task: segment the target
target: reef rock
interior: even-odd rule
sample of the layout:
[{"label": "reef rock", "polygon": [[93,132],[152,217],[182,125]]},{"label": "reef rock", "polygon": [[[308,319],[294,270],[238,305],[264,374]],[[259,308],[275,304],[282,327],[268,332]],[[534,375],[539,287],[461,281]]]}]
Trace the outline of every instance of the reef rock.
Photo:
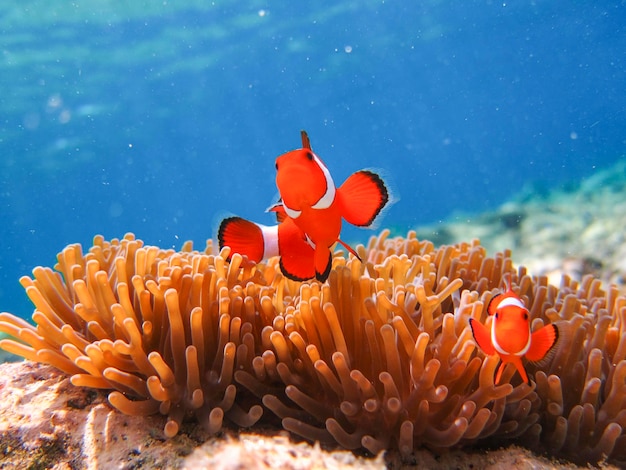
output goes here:
[{"label": "reef rock", "polygon": [[126,416],[107,404],[105,393],[73,386],[67,376],[51,366],[25,361],[0,364],[0,468],[104,469],[171,468],[258,469],[282,467],[287,469],[359,467],[385,469],[382,457],[366,459],[345,451],[329,452],[305,443],[292,443],[284,432],[276,431],[265,436],[261,431],[255,434],[240,434],[230,431],[211,437],[197,426],[185,426],[177,436],[168,440],[162,436],[163,418],[159,416],[147,417]]},{"label": "reef rock", "polygon": [[[99,469],[179,468],[184,469],[210,468],[223,470],[280,468],[285,469],[355,468],[368,469],[401,468],[402,464],[395,453],[373,457],[359,456],[347,451],[325,450],[318,445],[292,441],[283,431],[276,429],[257,429],[254,433],[229,430],[211,437],[194,424],[184,425],[178,435],[168,440],[162,437],[163,420],[162,416],[138,417],[125,415],[107,405],[106,393],[72,386],[67,375],[50,366],[24,361],[0,364],[0,468]],[[505,468],[513,469],[560,468],[582,468],[537,457],[528,450],[513,446],[498,450],[469,452],[453,450],[437,455],[425,450],[416,451],[412,464],[421,468]]]}]

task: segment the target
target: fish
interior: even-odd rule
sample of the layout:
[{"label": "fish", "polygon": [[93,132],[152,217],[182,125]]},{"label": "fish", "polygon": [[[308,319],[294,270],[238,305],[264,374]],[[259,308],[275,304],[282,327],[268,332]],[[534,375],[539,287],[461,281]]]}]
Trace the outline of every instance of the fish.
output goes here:
[{"label": "fish", "polygon": [[305,234],[287,217],[277,225],[269,226],[253,222],[238,216],[232,216],[222,220],[218,230],[218,242],[221,250],[225,245],[231,247],[231,254],[228,258],[229,262],[233,253],[238,253],[257,263],[274,256],[280,256],[279,267],[285,276],[296,281],[302,281],[314,278],[315,274],[312,262],[314,255],[314,249],[308,241]]},{"label": "fish", "polygon": [[307,131],[301,131],[302,147],[279,156],[275,161],[276,173],[276,183],[279,193],[279,200],[267,209],[274,212],[279,223],[275,226],[267,226],[255,223],[239,217],[230,217],[223,220],[218,230],[218,242],[220,247],[229,246],[232,252],[240,253],[257,262],[275,255],[280,255],[280,269],[287,278],[302,281],[314,278],[322,282],[328,278],[332,264],[332,249],[337,242],[358,258],[356,251],[339,238],[343,221],[359,227],[372,227],[391,200],[389,189],[381,176],[370,170],[360,170],[350,175],[342,185],[337,187],[326,165],[312,150]]},{"label": "fish", "polygon": [[499,384],[503,371],[508,363],[513,363],[524,382],[531,385],[522,360],[524,358],[535,363],[546,357],[554,349],[559,337],[559,330],[555,324],[548,324],[531,333],[531,326],[530,313],[520,297],[513,291],[510,283],[506,282],[506,291],[493,297],[487,308],[488,314],[493,318],[490,329],[473,318],[469,322],[474,339],[482,351],[488,355],[498,355],[501,361],[495,375],[495,383]]}]

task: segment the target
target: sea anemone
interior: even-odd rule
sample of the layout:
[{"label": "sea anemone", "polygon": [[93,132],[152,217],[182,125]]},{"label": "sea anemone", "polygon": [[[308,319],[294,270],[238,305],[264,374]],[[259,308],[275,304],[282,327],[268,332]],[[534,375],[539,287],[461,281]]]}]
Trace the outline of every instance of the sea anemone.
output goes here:
[{"label": "sea anemone", "polygon": [[[514,268],[509,251],[489,257],[478,241],[437,247],[410,234],[390,239],[388,230],[356,249],[363,262],[336,254],[328,282],[295,282],[282,277],[276,257],[257,265],[234,253],[228,263],[228,247],[215,256],[210,240],[204,252],[193,251],[190,242],[179,252],[144,245],[131,234],[108,242],[98,236],[87,254],[76,244],[60,252],[55,270],[39,267],[21,281],[34,305],[33,325],[9,313],[0,314],[0,329],[16,338],[0,340],[0,347],[34,361],[48,363],[71,375],[73,385],[111,390],[108,396],[110,404],[125,414],[142,415],[160,413],[167,416],[163,434],[174,437],[186,417],[193,417],[211,432],[218,432],[226,421],[247,428],[265,417],[278,416],[284,429],[307,439],[375,453],[394,448],[406,460],[418,446],[439,449],[482,442],[499,443],[513,440],[532,449],[584,463],[608,459],[622,463],[626,461],[626,299],[612,286],[605,290],[599,280],[587,276],[580,285],[564,275],[560,287],[549,285],[545,277],[531,277],[524,268]],[[506,275],[531,312],[534,330],[549,322],[556,323],[561,334],[554,355],[527,367],[533,385],[523,384],[511,366],[506,369],[499,385],[493,384],[498,358],[484,356],[474,343],[468,323],[469,317],[484,322],[487,316],[485,306],[501,286]]]}]

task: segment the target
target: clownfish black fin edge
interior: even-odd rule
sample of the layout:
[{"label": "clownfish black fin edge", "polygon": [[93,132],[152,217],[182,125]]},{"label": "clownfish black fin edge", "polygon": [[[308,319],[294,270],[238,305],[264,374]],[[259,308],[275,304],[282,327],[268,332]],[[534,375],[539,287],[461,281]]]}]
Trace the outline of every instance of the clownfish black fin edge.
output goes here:
[{"label": "clownfish black fin edge", "polygon": [[328,264],[327,262],[324,272],[321,273],[316,270],[315,276],[317,280],[321,282],[325,282],[328,278],[332,267],[332,252],[331,254],[329,250]]}]

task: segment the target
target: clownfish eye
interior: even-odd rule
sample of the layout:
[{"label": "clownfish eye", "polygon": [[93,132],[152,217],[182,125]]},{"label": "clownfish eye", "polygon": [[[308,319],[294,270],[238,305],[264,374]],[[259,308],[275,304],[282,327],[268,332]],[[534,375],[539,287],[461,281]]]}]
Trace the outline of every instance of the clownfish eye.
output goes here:
[{"label": "clownfish eye", "polygon": [[278,162],[276,162],[275,165],[276,170],[278,170]]},{"label": "clownfish eye", "polygon": [[499,312],[496,312],[495,314],[495,318],[498,319],[499,317]]},{"label": "clownfish eye", "polygon": [[310,152],[305,152],[305,154],[306,158],[310,161],[313,161],[313,154]]},{"label": "clownfish eye", "polygon": [[523,320],[528,320],[529,318],[529,316],[527,312],[524,312],[522,316],[523,318]]}]

